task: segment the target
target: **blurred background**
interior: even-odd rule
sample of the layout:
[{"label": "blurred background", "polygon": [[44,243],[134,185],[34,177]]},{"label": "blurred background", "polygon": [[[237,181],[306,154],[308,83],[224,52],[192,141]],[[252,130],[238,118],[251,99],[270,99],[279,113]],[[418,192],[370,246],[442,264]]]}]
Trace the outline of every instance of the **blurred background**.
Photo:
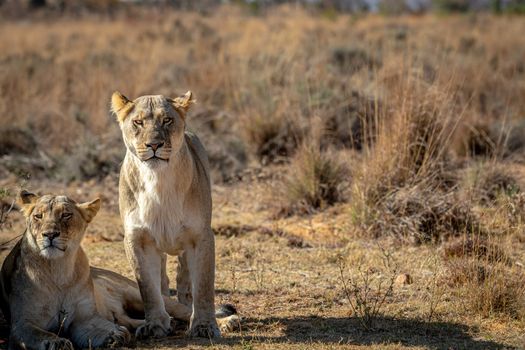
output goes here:
[{"label": "blurred background", "polygon": [[518,127],[523,111],[523,46],[520,40],[521,18],[514,16],[525,9],[525,2],[516,0],[380,0],[285,1],[49,0],[3,0],[0,9],[2,17],[2,45],[0,67],[2,127],[0,131],[0,153],[3,157],[2,175],[13,174],[51,177],[61,181],[100,179],[117,170],[123,152],[117,125],[108,112],[109,95],[116,89],[133,98],[142,94],[157,93],[173,96],[192,88],[200,100],[189,126],[206,135],[204,140],[210,152],[216,181],[231,180],[252,161],[262,163],[286,161],[309,132],[315,116],[321,119],[319,127],[326,132],[322,145],[360,149],[367,133],[376,134],[370,127],[381,118],[382,110],[395,107],[396,99],[419,98],[436,105],[430,91],[448,100],[433,111],[455,121],[454,129],[469,128],[469,137],[462,134],[463,152],[508,154],[509,149],[522,148],[515,131],[507,130],[504,138],[495,129]]},{"label": "blurred background", "polygon": [[386,14],[397,14],[405,12],[416,13],[421,13],[429,11],[448,11],[461,12],[472,11],[519,12],[523,11],[523,1],[519,0],[194,0],[85,0],[2,0],[13,9],[25,9],[29,6],[34,8],[43,7],[50,7],[60,10],[72,9],[79,10],[108,10],[130,4],[171,6],[179,9],[206,10],[210,10],[211,6],[230,4],[249,7],[253,10],[261,10],[275,5],[290,4],[305,6],[314,9],[325,9],[355,13],[364,12],[378,12]]}]

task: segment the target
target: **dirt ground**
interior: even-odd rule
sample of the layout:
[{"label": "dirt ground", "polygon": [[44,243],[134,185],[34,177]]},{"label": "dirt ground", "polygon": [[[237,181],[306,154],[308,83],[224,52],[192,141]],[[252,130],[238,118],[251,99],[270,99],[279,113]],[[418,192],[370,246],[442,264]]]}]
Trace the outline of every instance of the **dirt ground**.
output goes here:
[{"label": "dirt ground", "polygon": [[[210,348],[267,349],[470,349],[519,349],[524,343],[522,323],[497,316],[486,319],[468,316],[468,300],[441,286],[448,277],[437,248],[430,246],[403,246],[389,239],[371,240],[353,236],[351,226],[345,225],[346,205],[340,205],[313,216],[273,220],[258,198],[271,183],[271,179],[241,182],[231,186],[214,185],[214,212],[213,227],[216,233],[217,250],[216,303],[230,303],[236,306],[242,319],[240,329],[226,334],[219,340],[187,339],[181,330],[166,339],[134,343],[131,347],[136,349],[184,347],[192,349]],[[71,184],[66,191],[50,183],[32,184],[43,192],[66,193],[76,199],[83,201],[100,195],[104,202],[102,209],[89,228],[83,244],[92,265],[113,270],[132,278],[121,240],[121,229],[116,200],[116,178],[107,178],[104,184]],[[362,271],[368,271],[373,282],[404,274],[410,275],[409,283],[396,281],[371,327],[365,327],[353,312],[345,293],[342,281],[351,276],[359,276]],[[23,233],[23,220],[20,214],[12,211],[8,225],[2,228],[2,241]],[[174,282],[176,258],[169,258],[169,277]],[[5,324],[0,329],[0,346],[4,348],[8,331]],[[381,293],[372,287],[371,293]]]}]

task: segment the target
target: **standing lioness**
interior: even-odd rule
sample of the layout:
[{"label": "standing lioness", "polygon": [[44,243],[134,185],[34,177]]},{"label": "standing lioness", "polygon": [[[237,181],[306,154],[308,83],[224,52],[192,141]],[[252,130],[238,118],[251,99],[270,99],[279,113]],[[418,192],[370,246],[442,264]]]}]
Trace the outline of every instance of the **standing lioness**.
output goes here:
[{"label": "standing lioness", "polygon": [[177,295],[181,303],[192,306],[189,334],[193,336],[210,337],[220,336],[214,313],[214,291],[215,253],[214,236],[211,229],[211,195],[208,160],[204,149],[198,138],[185,130],[185,115],[193,101],[191,91],[181,97],[170,99],[163,96],[143,96],[131,101],[116,91],[112,97],[112,110],[116,114],[127,150],[120,173],[119,194],[120,213],[124,224],[126,253],[136,276],[144,303],[146,323],[135,331],[138,337],[161,337],[170,333],[170,317],[166,311],[162,295],[167,292],[167,282],[164,253],[180,256],[177,277]]}]

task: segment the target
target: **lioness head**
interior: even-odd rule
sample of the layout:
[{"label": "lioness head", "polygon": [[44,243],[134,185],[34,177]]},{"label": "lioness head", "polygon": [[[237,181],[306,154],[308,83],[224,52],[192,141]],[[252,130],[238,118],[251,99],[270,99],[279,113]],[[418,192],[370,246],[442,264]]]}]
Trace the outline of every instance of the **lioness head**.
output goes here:
[{"label": "lioness head", "polygon": [[179,151],[184,139],[185,115],[194,100],[191,92],[189,90],[185,95],[173,99],[167,98],[161,95],[140,97],[132,101],[118,92],[112,94],[112,110],[117,116],[127,149],[141,161],[151,167],[160,166],[167,163],[172,155]]},{"label": "lioness head", "polygon": [[56,196],[50,195],[38,196],[32,193],[25,191],[21,191],[18,202],[25,217],[26,217],[27,227],[26,233],[29,244],[32,249],[43,257],[51,259],[58,258],[64,255],[66,251],[73,252],[78,249],[88,223],[93,219],[100,207],[100,200],[96,199],[90,202],[79,204],[65,196]]}]

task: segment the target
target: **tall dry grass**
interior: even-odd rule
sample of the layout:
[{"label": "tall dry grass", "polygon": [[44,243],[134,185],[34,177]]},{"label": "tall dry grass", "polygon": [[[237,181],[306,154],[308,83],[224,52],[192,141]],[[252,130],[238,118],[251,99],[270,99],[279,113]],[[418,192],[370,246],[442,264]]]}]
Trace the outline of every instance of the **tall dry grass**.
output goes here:
[{"label": "tall dry grass", "polygon": [[[357,150],[348,154],[355,189],[349,198],[355,207],[355,220],[369,229],[371,221],[386,210],[396,217],[406,210],[388,202],[406,202],[403,206],[426,207],[427,215],[441,217],[443,212],[455,212],[458,160],[478,156],[478,149],[472,146],[488,124],[495,130],[482,138],[492,152],[480,152],[482,156],[502,156],[506,153],[518,154],[521,150],[519,132],[510,148],[509,136],[525,111],[522,54],[522,22],[519,18],[479,15],[468,17],[409,17],[387,18],[370,16],[360,19],[342,15],[330,19],[292,7],[278,7],[261,16],[253,16],[236,7],[223,6],[207,17],[191,12],[147,12],[135,18],[122,16],[117,20],[88,18],[77,20],[63,18],[51,23],[41,19],[27,22],[7,21],[1,24],[0,59],[0,110],[4,123],[29,132],[53,161],[45,175],[65,180],[99,177],[116,172],[123,153],[117,125],[108,112],[109,96],[114,89],[133,97],[154,92],[172,96],[192,88],[199,101],[198,109],[189,119],[189,126],[196,128],[210,151],[216,180],[235,178],[235,173],[252,164],[291,163],[295,173],[306,173],[315,157],[330,164],[336,162],[325,156],[326,149]],[[318,116],[325,133],[314,152],[306,147]],[[433,194],[429,206],[417,204],[407,198],[423,198],[426,191]],[[293,180],[298,188],[310,188],[308,176]],[[470,208],[465,210],[465,227],[471,222]],[[289,192],[286,201],[301,202]],[[335,164],[321,168],[339,168]]]},{"label": "tall dry grass", "polygon": [[[402,123],[395,115],[402,114],[409,119],[414,112],[423,118],[440,120],[442,114],[461,126],[484,125],[497,121],[508,124],[524,115],[525,108],[521,98],[524,94],[521,32],[523,25],[517,18],[500,18],[480,15],[475,17],[367,18],[361,19],[339,16],[331,20],[293,8],[276,8],[264,16],[254,17],[235,7],[221,7],[211,17],[185,12],[147,13],[142,18],[57,20],[52,23],[41,20],[28,24],[7,21],[2,24],[0,79],[1,84],[0,111],[6,123],[30,130],[49,153],[58,157],[89,139],[99,144],[118,137],[117,127],[107,111],[110,91],[118,89],[132,97],[147,93],[177,94],[189,88],[195,91],[201,105],[231,112],[231,131],[253,160],[265,163],[290,157],[308,131],[313,115],[323,116],[335,136],[330,142],[349,145],[348,134],[355,138],[366,125],[374,125],[377,111],[384,109],[381,123],[388,125],[380,133],[391,133],[394,139]],[[372,102],[365,114],[356,94]],[[119,147],[116,142],[103,147]],[[504,41],[500,37],[501,32],[506,33]]]},{"label": "tall dry grass", "polygon": [[[460,160],[478,156],[476,135],[484,134],[483,140],[493,152],[478,153],[495,157],[520,153],[522,144],[518,133],[511,142],[506,142],[525,111],[523,73],[523,23],[519,18],[478,15],[467,17],[374,17],[354,18],[343,15],[328,18],[293,7],[277,7],[260,16],[253,16],[236,7],[223,6],[207,17],[193,12],[148,12],[136,17],[61,19],[51,22],[40,19],[26,22],[6,21],[1,24],[0,61],[0,110],[4,123],[28,131],[53,161],[45,175],[65,180],[103,176],[116,171],[123,152],[117,125],[108,112],[109,96],[116,89],[132,97],[150,93],[174,95],[192,88],[199,101],[198,109],[189,119],[190,127],[195,127],[210,150],[216,180],[234,178],[236,172],[251,164],[285,163],[304,154],[316,117],[320,117],[325,134],[320,142],[319,149],[358,150],[347,155],[354,180],[351,200],[355,206],[356,220],[365,224],[378,215],[376,208],[420,187],[438,197],[431,203],[453,209]],[[298,188],[307,188],[306,178],[296,180]],[[490,135],[483,132],[488,124],[493,130]],[[401,211],[390,206],[395,216]]]}]

